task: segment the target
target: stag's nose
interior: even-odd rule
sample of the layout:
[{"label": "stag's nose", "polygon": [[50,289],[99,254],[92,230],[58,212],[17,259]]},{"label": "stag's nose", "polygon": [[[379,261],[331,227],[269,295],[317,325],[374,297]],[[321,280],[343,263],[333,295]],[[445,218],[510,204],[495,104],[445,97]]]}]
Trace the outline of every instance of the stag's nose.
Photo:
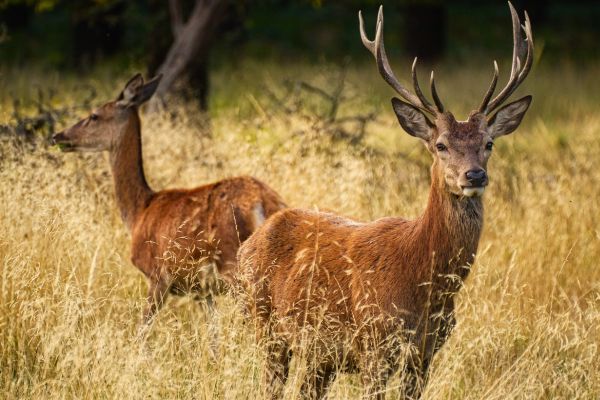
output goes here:
[{"label": "stag's nose", "polygon": [[485,170],[481,169],[473,169],[475,170],[470,170],[466,172],[466,177],[468,181],[472,186],[476,187],[481,186],[485,186],[487,183],[487,175]]}]

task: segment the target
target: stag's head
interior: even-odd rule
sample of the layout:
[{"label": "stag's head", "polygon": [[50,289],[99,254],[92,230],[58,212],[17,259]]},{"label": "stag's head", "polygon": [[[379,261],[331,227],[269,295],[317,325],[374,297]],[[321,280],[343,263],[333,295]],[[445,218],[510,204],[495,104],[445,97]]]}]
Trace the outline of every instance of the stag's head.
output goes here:
[{"label": "stag's head", "polygon": [[383,78],[404,99],[392,98],[392,105],[401,126],[407,133],[422,140],[434,158],[434,172],[443,177],[447,190],[456,195],[470,197],[482,195],[488,182],[487,165],[496,138],[512,133],[519,125],[531,102],[530,95],[500,107],[518,87],[528,74],[533,61],[533,40],[529,18],[525,12],[525,23],[522,27],[519,18],[513,6],[509,3],[512,18],[514,46],[511,73],[506,85],[492,100],[498,79],[498,66],[494,61],[494,74],[490,86],[478,108],[472,111],[466,121],[457,121],[451,112],[445,110],[437,92],[433,72],[431,74],[430,84],[433,104],[424,96],[419,86],[416,71],[416,57],[412,67],[412,77],[414,93],[406,89],[395,76],[389,64],[385,51],[383,40],[383,8],[379,9],[375,39],[371,41],[366,37],[362,16],[359,11],[359,21],[361,38],[365,46],[375,57],[378,69]]},{"label": "stag's head", "polygon": [[129,80],[117,98],[97,108],[89,115],[71,127],[54,135],[52,139],[64,151],[100,151],[113,149],[119,144],[133,119],[137,119],[137,110],[139,106],[151,98],[155,91],[161,78],[160,74],[145,84],[141,74],[137,74]]}]

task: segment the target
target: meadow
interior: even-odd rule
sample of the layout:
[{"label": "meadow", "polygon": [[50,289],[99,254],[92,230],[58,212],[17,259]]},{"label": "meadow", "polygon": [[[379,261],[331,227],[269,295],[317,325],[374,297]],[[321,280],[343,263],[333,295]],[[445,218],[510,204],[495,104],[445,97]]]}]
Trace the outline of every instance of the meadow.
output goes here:
[{"label": "meadow", "polygon": [[[106,154],[64,154],[42,143],[21,145],[3,135],[0,139],[0,398],[246,399],[263,398],[261,349],[254,344],[253,330],[231,297],[217,299],[220,318],[220,355],[217,363],[210,358],[205,313],[189,298],[170,298],[144,341],[135,337],[145,302],[146,279],[129,262],[129,236],[117,212]],[[518,132],[498,140],[489,165],[490,185],[485,194],[485,225],[476,262],[458,298],[456,330],[434,361],[425,399],[600,399],[600,170],[597,163],[600,152],[600,64],[593,62],[580,66],[566,62],[536,65],[518,94],[533,94],[533,104]],[[417,217],[424,207],[429,187],[430,157],[418,140],[401,131],[388,101],[393,96],[371,63],[349,66],[245,62],[216,70],[212,78],[210,121],[205,121],[191,102],[171,101],[164,112],[144,113],[142,133],[147,178],[154,189],[195,186],[232,175],[251,174],[267,182],[293,207],[328,209],[363,221],[389,216]],[[56,92],[47,102],[71,107],[81,105],[91,85],[98,92],[94,104],[113,98],[133,72],[100,67],[93,73],[79,76],[42,71],[32,67],[24,70],[0,69],[0,125],[13,121],[12,98],[17,97],[34,112],[37,87]],[[447,106],[460,120],[479,104],[492,74],[491,63],[469,65],[441,64],[436,70],[439,91]],[[330,399],[361,398],[361,383],[356,375],[343,375],[333,386]],[[296,398],[304,371],[300,363],[293,366],[285,398]],[[394,61],[397,75],[408,78],[410,61]],[[87,115],[81,110],[63,118],[58,130]],[[398,377],[388,387],[390,399],[400,396]],[[501,82],[507,77],[508,65],[501,65]],[[339,99],[332,103],[317,88]]]}]

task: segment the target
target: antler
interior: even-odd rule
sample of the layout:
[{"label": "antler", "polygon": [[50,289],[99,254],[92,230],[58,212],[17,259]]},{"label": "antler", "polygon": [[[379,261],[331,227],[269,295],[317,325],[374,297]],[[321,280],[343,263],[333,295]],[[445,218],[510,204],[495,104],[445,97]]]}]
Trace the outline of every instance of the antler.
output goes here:
[{"label": "antler", "polygon": [[395,76],[389,64],[384,46],[383,37],[383,6],[380,7],[378,12],[376,34],[375,39],[372,41],[367,38],[364,28],[364,23],[361,12],[359,10],[359,23],[361,39],[365,47],[372,53],[376,60],[378,69],[383,78],[401,97],[414,106],[435,116],[443,111],[443,106],[438,96],[435,86],[435,82],[432,73],[431,86],[432,95],[437,108],[436,108],[426,99],[421,90],[418,81],[416,71],[417,58],[415,58],[412,67],[412,76],[413,84],[416,95],[405,88],[398,80]]},{"label": "antler", "polygon": [[[518,87],[529,73],[533,62],[533,51],[534,47],[530,21],[527,12],[525,12],[525,25],[521,26],[520,20],[514,6],[508,1],[511,14],[513,26],[513,54],[511,72],[509,79],[506,85],[494,99],[490,101],[495,90],[498,78],[498,67],[496,61],[494,61],[494,67],[495,69],[491,84],[478,111],[485,114],[489,114],[506,100]],[[522,39],[521,29],[525,31],[525,40]],[[521,66],[524,59],[525,63]]]}]

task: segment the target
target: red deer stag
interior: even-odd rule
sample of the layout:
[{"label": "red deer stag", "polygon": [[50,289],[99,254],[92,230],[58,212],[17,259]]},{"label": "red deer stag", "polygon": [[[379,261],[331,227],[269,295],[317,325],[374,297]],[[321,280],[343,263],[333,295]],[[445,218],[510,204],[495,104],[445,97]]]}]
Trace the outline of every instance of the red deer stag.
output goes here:
[{"label": "red deer stag", "polygon": [[64,151],[108,151],[114,182],[117,202],[121,215],[131,234],[131,259],[134,265],[145,274],[149,283],[147,303],[143,319],[148,325],[169,294],[192,293],[212,307],[212,295],[223,289],[222,281],[231,282],[232,274],[237,267],[236,256],[239,245],[272,214],[285,206],[279,195],[265,184],[252,177],[234,177],[192,189],[175,189],[155,192],[149,186],[145,177],[142,158],[141,125],[138,108],[152,96],[160,80],[159,76],[145,83],[141,75],[137,73],[125,86],[118,98],[99,107],[87,117],[63,132],[54,135],[53,140]]},{"label": "red deer stag", "polygon": [[[416,73],[416,58],[412,68],[414,93],[406,89],[393,74],[385,52],[383,38],[383,9],[379,9],[375,40],[371,41],[365,36],[363,19],[359,12],[360,32],[363,43],[375,57],[378,69],[383,78],[404,99],[392,98],[392,105],[403,130],[421,140],[433,157],[430,192],[424,214],[413,220],[391,217],[361,224],[329,213],[295,209],[283,210],[274,215],[241,246],[238,256],[240,263],[239,278],[248,311],[257,323],[257,336],[268,343],[268,358],[264,379],[278,397],[286,380],[291,354],[300,348],[311,364],[300,392],[307,397],[323,397],[337,372],[359,370],[363,379],[366,397],[383,398],[389,376],[402,367],[406,398],[420,398],[432,357],[447,339],[455,323],[454,300],[474,260],[483,224],[482,195],[488,182],[486,167],[495,138],[514,132],[532,101],[530,95],[499,108],[525,79],[532,66],[533,45],[530,21],[526,14],[523,39],[518,15],[509,2],[512,17],[514,41],[512,69],[507,85],[493,98],[498,76],[496,62],[492,82],[479,108],[471,112],[467,121],[458,121],[444,107],[438,96],[432,74],[431,89],[434,105],[420,91]],[[408,343],[412,351],[404,353],[406,361],[400,362],[399,343]],[[310,332],[311,346],[297,346]]]}]

